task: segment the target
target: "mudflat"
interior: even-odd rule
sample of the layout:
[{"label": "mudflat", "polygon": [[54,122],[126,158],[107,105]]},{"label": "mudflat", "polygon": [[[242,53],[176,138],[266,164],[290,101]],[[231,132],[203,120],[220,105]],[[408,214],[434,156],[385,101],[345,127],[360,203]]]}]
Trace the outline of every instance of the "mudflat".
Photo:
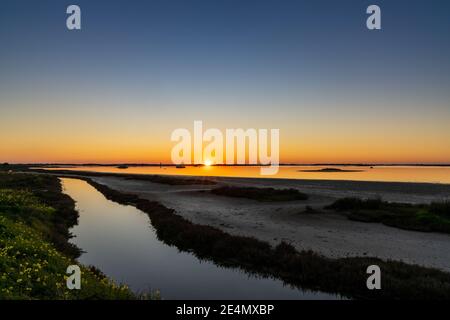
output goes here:
[{"label": "mudflat", "polygon": [[[384,200],[409,203],[428,203],[432,201],[448,200],[450,195],[450,185],[440,184],[313,180],[256,179],[246,178],[213,178],[217,185],[169,185],[140,180],[126,179],[118,177],[90,177],[96,181],[118,191],[136,194],[143,198],[160,202],[167,207],[175,209],[177,213],[194,223],[213,226],[234,235],[251,236],[275,245],[282,241],[290,243],[300,250],[311,250],[328,257],[372,256],[387,260],[400,260],[406,262],[439,269],[450,272],[450,234],[430,233],[403,230],[376,223],[365,223],[348,220],[344,215],[322,209],[327,205],[339,198],[351,196],[364,198],[369,197],[380,197]],[[213,195],[210,190],[221,185],[284,188],[295,188],[309,195],[308,200],[262,203],[254,200]],[[315,209],[316,213],[305,213],[306,206]]]}]

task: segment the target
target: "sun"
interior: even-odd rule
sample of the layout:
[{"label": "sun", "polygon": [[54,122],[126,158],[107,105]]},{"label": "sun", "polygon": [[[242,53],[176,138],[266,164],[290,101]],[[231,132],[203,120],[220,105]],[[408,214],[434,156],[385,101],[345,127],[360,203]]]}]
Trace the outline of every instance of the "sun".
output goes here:
[{"label": "sun", "polygon": [[206,159],[204,162],[204,165],[207,166],[211,166],[213,164],[211,160],[210,159]]}]

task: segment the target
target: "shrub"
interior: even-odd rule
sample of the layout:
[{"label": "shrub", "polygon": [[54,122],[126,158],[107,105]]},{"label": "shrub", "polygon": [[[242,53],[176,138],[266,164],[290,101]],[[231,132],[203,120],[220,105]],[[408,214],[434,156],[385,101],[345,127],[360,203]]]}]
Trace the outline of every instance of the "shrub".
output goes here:
[{"label": "shrub", "polygon": [[374,199],[368,199],[364,200],[357,198],[351,197],[336,200],[334,203],[326,207],[326,209],[333,209],[337,211],[362,210],[360,209],[371,210],[376,210],[381,208],[383,202],[380,198]]},{"label": "shrub", "polygon": [[281,201],[306,200],[308,197],[306,194],[302,193],[296,189],[291,188],[289,189],[259,188],[253,187],[243,187],[225,186],[217,188],[210,190],[213,194],[231,197],[246,198],[264,202]]}]

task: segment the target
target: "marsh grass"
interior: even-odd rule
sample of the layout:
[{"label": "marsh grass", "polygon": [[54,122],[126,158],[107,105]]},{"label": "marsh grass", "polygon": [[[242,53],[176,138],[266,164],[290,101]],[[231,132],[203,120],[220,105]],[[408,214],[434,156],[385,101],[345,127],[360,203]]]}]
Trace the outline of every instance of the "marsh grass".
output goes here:
[{"label": "marsh grass", "polygon": [[262,202],[294,201],[297,200],[307,200],[308,196],[294,188],[286,189],[264,188],[248,187],[223,186],[223,187],[216,188],[211,190],[212,194],[231,197],[244,198],[255,200]]},{"label": "marsh grass", "polygon": [[337,200],[332,204],[324,208],[346,213],[348,218],[352,220],[364,222],[376,222],[395,227],[410,230],[429,232],[435,232],[450,233],[450,202],[437,203],[412,205],[414,204],[395,203],[387,202],[380,199],[343,198]]},{"label": "marsh grass", "polygon": [[61,176],[65,176],[74,178],[78,178],[80,176],[97,177],[117,177],[122,178],[128,180],[137,180],[169,185],[214,185],[217,183],[211,178],[201,178],[186,176],[153,175],[147,174],[116,173],[104,172],[91,172],[87,171],[67,170],[62,169],[60,170],[51,170],[23,168],[24,171],[44,173],[45,174],[57,174]]}]

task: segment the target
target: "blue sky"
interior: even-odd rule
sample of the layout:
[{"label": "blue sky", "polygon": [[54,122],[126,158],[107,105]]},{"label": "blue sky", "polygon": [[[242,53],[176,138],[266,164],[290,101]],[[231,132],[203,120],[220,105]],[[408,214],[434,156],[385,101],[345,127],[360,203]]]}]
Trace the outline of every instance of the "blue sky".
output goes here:
[{"label": "blue sky", "polygon": [[[131,140],[138,135],[167,137],[174,128],[191,125],[193,120],[200,119],[215,127],[274,127],[284,129],[286,145],[301,152],[306,147],[294,141],[316,135],[317,127],[326,126],[324,135],[337,136],[351,144],[349,122],[355,131],[362,128],[368,139],[377,135],[376,128],[386,125],[390,137],[399,136],[391,143],[403,143],[412,132],[429,134],[428,139],[437,143],[436,158],[448,146],[450,133],[446,125],[450,120],[450,1],[263,1],[250,0],[120,1],[42,1],[2,0],[0,7],[0,122],[5,130],[41,122],[53,121],[64,123],[69,117],[82,128],[94,126],[107,131],[123,131]],[[82,9],[82,31],[70,31],[65,28],[66,6],[77,3]],[[369,31],[366,27],[366,7],[371,4],[380,5],[382,12],[382,31]],[[42,139],[59,133],[65,125],[42,133]],[[438,161],[450,161],[450,153],[446,152]],[[32,141],[23,133],[24,149]],[[411,156],[420,154],[420,149],[407,151]],[[430,144],[426,139],[419,141],[421,148]],[[397,155],[388,156],[385,161],[395,160]],[[74,142],[76,133],[74,128],[71,136]]]}]

